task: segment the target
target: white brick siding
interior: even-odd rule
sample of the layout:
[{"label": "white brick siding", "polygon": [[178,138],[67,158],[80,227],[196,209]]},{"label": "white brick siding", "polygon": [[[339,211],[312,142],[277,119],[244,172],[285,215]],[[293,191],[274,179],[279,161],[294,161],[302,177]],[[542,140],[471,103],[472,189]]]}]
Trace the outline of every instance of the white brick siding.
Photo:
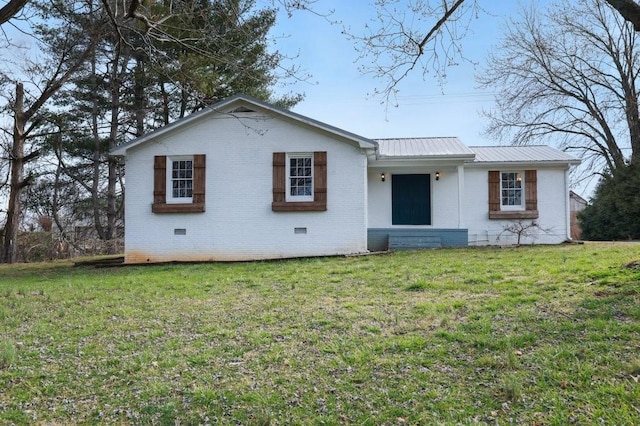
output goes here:
[{"label": "white brick siding", "polygon": [[[125,252],[126,262],[154,262],[174,260],[242,260],[357,253],[366,251],[366,156],[360,148],[335,138],[311,126],[305,126],[280,118],[252,113],[239,113],[232,115],[212,115],[164,134],[158,138],[130,149],[126,158],[126,217]],[[327,212],[275,212],[271,211],[272,193],[272,152],[308,152],[327,151]],[[206,154],[206,213],[171,213],[155,214],[150,211],[153,198],[153,159],[155,155],[185,155]],[[174,229],[186,229],[186,235],[174,235]],[[307,234],[294,233],[294,228],[307,228]]]}]

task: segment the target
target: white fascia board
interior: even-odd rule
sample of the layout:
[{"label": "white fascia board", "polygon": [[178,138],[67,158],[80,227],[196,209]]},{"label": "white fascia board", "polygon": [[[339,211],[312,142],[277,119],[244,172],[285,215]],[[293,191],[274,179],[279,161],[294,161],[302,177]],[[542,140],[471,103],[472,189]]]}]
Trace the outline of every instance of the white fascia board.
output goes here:
[{"label": "white fascia board", "polygon": [[423,166],[427,167],[434,166],[460,166],[468,164],[469,157],[456,157],[452,156],[448,157],[439,157],[428,156],[424,157],[395,157],[391,158],[387,157],[380,158],[379,156],[376,160],[370,161],[368,166],[372,168],[383,167],[410,167]]},{"label": "white fascia board", "polygon": [[521,162],[471,162],[465,163],[465,167],[470,168],[489,168],[500,169],[498,168],[507,169],[528,169],[551,168],[557,168],[561,166],[568,168],[581,164],[581,160],[573,160],[569,161],[565,160],[556,160],[552,161]]}]

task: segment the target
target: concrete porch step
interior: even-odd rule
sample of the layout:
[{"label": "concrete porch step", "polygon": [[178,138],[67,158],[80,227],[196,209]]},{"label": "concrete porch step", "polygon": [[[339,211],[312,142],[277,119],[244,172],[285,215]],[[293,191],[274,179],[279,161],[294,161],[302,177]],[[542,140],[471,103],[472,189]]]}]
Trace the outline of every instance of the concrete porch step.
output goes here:
[{"label": "concrete porch step", "polygon": [[409,249],[432,248],[442,248],[441,238],[436,236],[414,235],[390,235],[388,245],[390,250],[404,250]]}]

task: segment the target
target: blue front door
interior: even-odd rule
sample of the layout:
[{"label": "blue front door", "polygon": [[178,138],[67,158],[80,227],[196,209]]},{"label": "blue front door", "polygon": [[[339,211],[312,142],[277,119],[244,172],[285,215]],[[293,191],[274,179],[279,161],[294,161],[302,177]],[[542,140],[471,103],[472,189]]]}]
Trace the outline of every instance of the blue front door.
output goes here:
[{"label": "blue front door", "polygon": [[392,175],[392,225],[431,225],[430,189],[430,174],[415,174],[395,175]]}]

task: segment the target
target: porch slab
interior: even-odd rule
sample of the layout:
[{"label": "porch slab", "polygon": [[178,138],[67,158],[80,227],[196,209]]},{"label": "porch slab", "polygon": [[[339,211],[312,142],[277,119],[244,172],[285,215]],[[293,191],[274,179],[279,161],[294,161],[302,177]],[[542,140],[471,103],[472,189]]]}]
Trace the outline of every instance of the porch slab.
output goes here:
[{"label": "porch slab", "polygon": [[468,229],[422,228],[368,228],[368,250],[373,251],[383,251],[391,249],[413,249],[428,248],[451,247],[464,247],[468,246]]},{"label": "porch slab", "polygon": [[398,250],[422,248],[442,248],[441,237],[431,236],[409,235],[405,236],[395,235],[390,235],[388,245],[390,250]]}]

